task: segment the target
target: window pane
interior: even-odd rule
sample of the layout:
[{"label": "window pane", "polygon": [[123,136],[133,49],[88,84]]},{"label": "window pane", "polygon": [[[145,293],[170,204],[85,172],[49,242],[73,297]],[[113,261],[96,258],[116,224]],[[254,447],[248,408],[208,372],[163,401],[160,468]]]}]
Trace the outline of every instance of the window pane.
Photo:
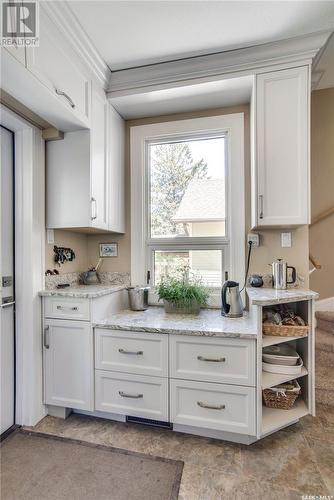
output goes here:
[{"label": "window pane", "polygon": [[188,266],[190,267],[190,271],[201,278],[203,284],[209,287],[222,287],[222,250],[185,250],[183,251],[154,251],[154,284],[157,285],[163,276],[170,274],[175,274],[180,267]]},{"label": "window pane", "polygon": [[215,137],[169,143],[153,144],[149,145],[150,179],[150,216],[151,224],[150,233],[152,238],[225,236],[225,141],[224,137]]}]

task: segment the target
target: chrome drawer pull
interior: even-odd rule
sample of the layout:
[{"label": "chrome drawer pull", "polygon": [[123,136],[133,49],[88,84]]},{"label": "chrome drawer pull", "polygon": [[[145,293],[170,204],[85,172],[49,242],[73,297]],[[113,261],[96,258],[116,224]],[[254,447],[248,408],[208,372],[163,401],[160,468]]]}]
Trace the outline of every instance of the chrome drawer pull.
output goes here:
[{"label": "chrome drawer pull", "polygon": [[122,392],[124,391],[119,391],[119,395],[122,397],[127,398],[138,399],[143,398],[143,394],[129,394]]},{"label": "chrome drawer pull", "polygon": [[125,350],[121,348],[117,350],[120,352],[118,353],[133,355],[143,355],[143,351],[131,351]]},{"label": "chrome drawer pull", "polygon": [[197,359],[201,361],[214,362],[225,362],[226,360],[226,358],[225,357],[217,358],[209,358],[201,356],[197,356]]},{"label": "chrome drawer pull", "polygon": [[75,108],[75,105],[73,101],[68,94],[67,94],[63,91],[56,89],[55,90],[55,91],[57,95],[65,97],[69,103],[72,108]]},{"label": "chrome drawer pull", "polygon": [[92,221],[97,219],[97,202],[95,198],[93,197],[91,197],[91,211],[93,207],[93,203],[94,205],[94,216],[92,213],[91,218]]},{"label": "chrome drawer pull", "polygon": [[199,406],[202,408],[217,410],[221,410],[225,409],[225,405],[224,404],[220,405],[211,405],[204,403],[200,401],[198,401],[197,404]]},{"label": "chrome drawer pull", "polygon": [[57,308],[57,310],[68,310],[77,311],[78,309],[79,308],[75,306],[73,307],[65,307],[58,305]]},{"label": "chrome drawer pull", "polygon": [[259,204],[260,208],[259,213],[259,219],[263,219],[264,218],[263,209],[263,195],[259,195]]},{"label": "chrome drawer pull", "polygon": [[45,348],[48,349],[50,348],[49,341],[49,325],[47,325],[44,329],[43,343]]}]

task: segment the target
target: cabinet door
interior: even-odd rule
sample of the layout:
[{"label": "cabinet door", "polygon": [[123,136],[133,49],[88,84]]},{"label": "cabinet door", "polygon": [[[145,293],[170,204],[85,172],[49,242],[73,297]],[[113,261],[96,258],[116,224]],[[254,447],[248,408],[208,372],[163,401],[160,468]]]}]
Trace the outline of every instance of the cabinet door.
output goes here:
[{"label": "cabinet door", "polygon": [[43,346],[44,356],[44,380],[45,404],[85,410],[93,410],[93,333],[89,322],[50,319],[45,321],[44,330]]},{"label": "cabinet door", "polygon": [[93,88],[92,97],[91,143],[91,211],[92,226],[102,229],[108,229],[108,205],[107,198],[108,186],[107,163],[106,144],[108,104],[104,92],[96,88]]},{"label": "cabinet door", "polygon": [[254,212],[255,216],[254,226],[282,226],[308,224],[309,219],[309,66],[295,68],[266,73],[258,75],[256,81],[256,111],[255,124],[256,148],[254,160],[255,176],[255,189],[258,193],[253,192],[253,201],[256,205]]},{"label": "cabinet door", "polygon": [[122,117],[116,111],[110,103],[109,106],[109,115],[108,119],[109,125],[107,140],[109,183],[109,230],[121,233],[125,233],[125,217],[124,194],[124,167],[125,145],[125,123]]},{"label": "cabinet door", "polygon": [[67,106],[71,109],[88,123],[90,99],[90,81],[78,65],[75,54],[65,41],[63,36],[57,29],[43,9],[42,3],[40,6],[40,42],[39,47],[26,48],[27,64],[27,68],[45,85],[58,97],[61,105]]}]

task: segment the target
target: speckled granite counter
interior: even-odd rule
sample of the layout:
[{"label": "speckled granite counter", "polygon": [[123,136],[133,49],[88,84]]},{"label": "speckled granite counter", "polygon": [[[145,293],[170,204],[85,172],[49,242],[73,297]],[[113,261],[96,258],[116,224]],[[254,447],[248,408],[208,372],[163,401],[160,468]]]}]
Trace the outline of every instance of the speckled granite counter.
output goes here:
[{"label": "speckled granite counter", "polygon": [[247,291],[250,301],[252,305],[262,305],[260,306],[300,301],[304,300],[317,299],[319,296],[319,294],[310,290],[306,289],[298,288],[292,288],[284,290],[277,290],[273,288],[256,288],[248,287]]},{"label": "speckled granite counter", "polygon": [[189,315],[169,314],[165,313],[163,307],[155,306],[151,306],[148,310],[140,312],[127,310],[122,311],[94,324],[95,327],[119,330],[155,333],[167,333],[183,335],[193,335],[213,337],[249,338],[257,338],[257,327],[254,319],[247,313],[241,318],[234,318],[234,319],[222,317],[219,309],[206,309],[202,310],[199,316]]},{"label": "speckled granite counter", "polygon": [[86,298],[94,298],[114,293],[118,291],[126,289],[127,285],[112,285],[100,284],[98,285],[76,285],[61,289],[53,289],[40,291],[39,295],[43,297],[53,297]]}]

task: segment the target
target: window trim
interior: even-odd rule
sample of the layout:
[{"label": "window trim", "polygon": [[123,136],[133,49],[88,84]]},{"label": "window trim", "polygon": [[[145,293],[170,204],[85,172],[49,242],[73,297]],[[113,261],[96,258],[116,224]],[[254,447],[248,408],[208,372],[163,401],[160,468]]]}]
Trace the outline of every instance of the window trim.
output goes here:
[{"label": "window trim", "polygon": [[[147,149],[146,144],[163,140],[173,137],[180,140],[193,135],[194,137],[202,135],[226,134],[228,163],[227,174],[227,216],[229,248],[229,277],[243,284],[245,269],[245,192],[244,169],[244,112],[231,114],[157,123],[130,127],[131,211],[131,281],[133,285],[146,283],[147,254],[146,249],[147,244],[150,248],[166,244],[171,245],[171,240],[162,238],[147,239],[148,233],[148,216],[146,209],[148,191],[146,171]],[[173,245],[178,247],[194,245],[217,246],[226,243],[226,237],[205,237],[203,238],[181,238],[177,240],[177,246],[173,240]]]}]

